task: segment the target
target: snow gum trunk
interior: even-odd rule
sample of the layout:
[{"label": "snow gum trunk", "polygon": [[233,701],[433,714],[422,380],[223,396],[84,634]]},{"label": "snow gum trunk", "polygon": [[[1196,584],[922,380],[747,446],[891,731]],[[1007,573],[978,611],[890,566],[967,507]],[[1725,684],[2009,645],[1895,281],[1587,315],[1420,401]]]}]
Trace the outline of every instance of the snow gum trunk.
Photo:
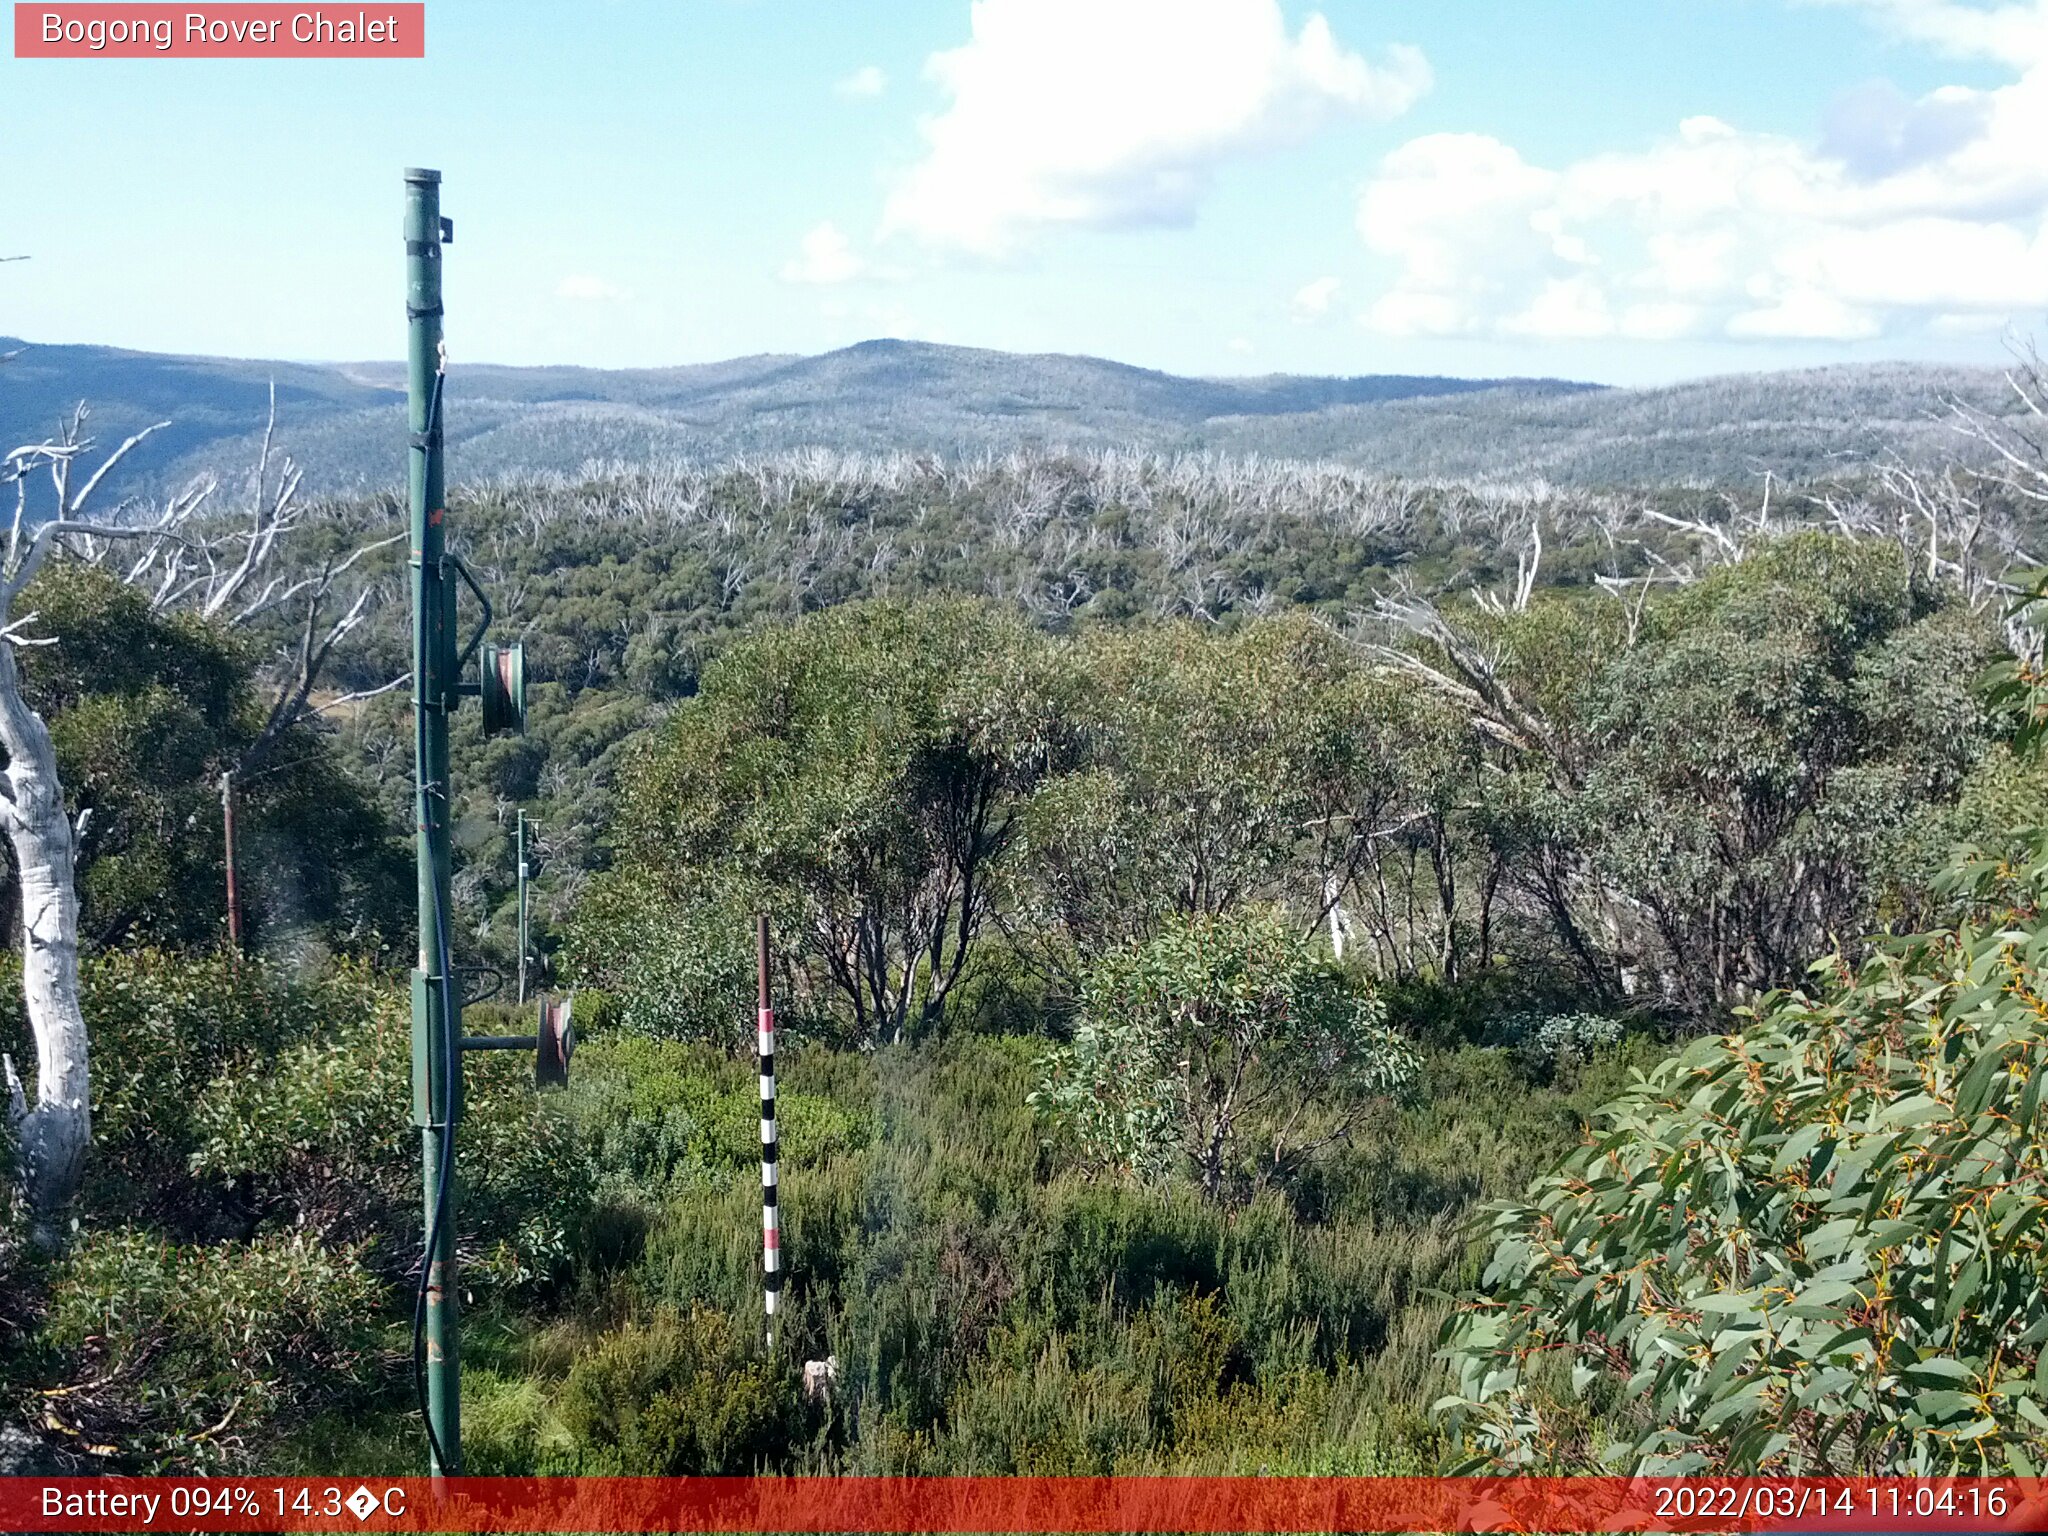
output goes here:
[{"label": "snow gum trunk", "polygon": [[1,778],[7,798],[0,810],[19,872],[24,1005],[37,1052],[34,1103],[30,1104],[10,1061],[7,1070],[13,1120],[20,1147],[20,1175],[31,1218],[33,1241],[47,1249],[62,1242],[66,1215],[81,1178],[91,1133],[88,1039],[80,998],[78,963],[78,904],[74,878],[75,843],[48,729],[22,696],[13,645],[0,640],[0,740],[9,760]]}]

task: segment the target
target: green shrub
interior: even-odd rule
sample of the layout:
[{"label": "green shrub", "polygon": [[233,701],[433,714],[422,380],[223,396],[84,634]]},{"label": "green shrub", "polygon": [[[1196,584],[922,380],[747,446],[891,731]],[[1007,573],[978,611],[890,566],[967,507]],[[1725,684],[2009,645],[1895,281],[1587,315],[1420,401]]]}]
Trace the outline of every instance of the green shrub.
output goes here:
[{"label": "green shrub", "polygon": [[617,1030],[623,1026],[621,1001],[613,993],[596,986],[578,986],[573,993],[573,1017],[578,1039],[592,1039]]},{"label": "green shrub", "polygon": [[1390,1024],[1423,1045],[1449,1052],[1463,1045],[1493,1042],[1502,1017],[1570,1013],[1583,997],[1583,982],[1560,969],[1492,964],[1450,981],[1424,974],[1399,977],[1386,981],[1383,992]]},{"label": "green shrub", "polygon": [[[242,761],[266,725],[268,685],[258,679],[271,640],[187,613],[158,611],[150,593],[80,561],[54,560],[42,568],[24,602],[46,643],[20,653],[23,694],[45,721],[70,808],[91,810],[90,832],[75,850],[81,936],[89,951],[118,945],[207,946],[218,942],[223,926],[219,775]],[[407,896],[406,867],[364,784],[327,750],[318,726],[302,719],[273,739],[264,767],[237,785],[243,934],[256,943],[335,941],[373,950],[377,933],[398,930]]]},{"label": "green shrub", "polygon": [[41,1345],[59,1358],[62,1384],[45,1395],[52,1421],[85,1448],[108,1443],[132,1464],[187,1467],[236,1464],[261,1448],[267,1434],[286,1417],[359,1395],[384,1372],[379,1329],[387,1294],[353,1248],[329,1248],[304,1232],[270,1235],[248,1244],[180,1245],[129,1227],[83,1235],[52,1277]]},{"label": "green shrub", "polygon": [[762,1358],[745,1331],[725,1314],[700,1307],[685,1313],[664,1309],[644,1323],[630,1324],[607,1337],[573,1366],[561,1393],[559,1418],[583,1448],[585,1469],[625,1475],[735,1475],[787,1468],[810,1433],[797,1387],[784,1365]]},{"label": "green shrub", "polygon": [[523,1291],[544,1291],[568,1279],[584,1252],[595,1209],[598,1170],[561,1093],[535,1089],[531,1057],[519,1052],[473,1054],[465,1065],[465,1106],[458,1141],[463,1197],[462,1230],[479,1244],[480,1251],[469,1272],[480,1282]]},{"label": "green shrub", "polygon": [[[617,1034],[591,1043],[577,1053],[569,1100],[596,1162],[616,1186],[657,1194],[677,1179],[714,1179],[758,1167],[760,1155],[758,1077],[711,1046]],[[777,1107],[783,1154],[793,1167],[815,1166],[864,1145],[872,1131],[865,1114],[793,1085],[802,1080],[794,1069],[779,1084]]]},{"label": "green shrub", "polygon": [[[365,969],[347,966],[313,977],[297,976],[259,960],[145,950],[100,953],[81,966],[82,1001],[92,1048],[94,1145],[88,1168],[87,1205],[158,1217],[184,1230],[199,1231],[217,1222],[213,1206],[194,1203],[185,1165],[202,1133],[194,1121],[195,1108],[214,1083],[261,1076],[277,1053],[377,1012],[383,985]],[[15,961],[0,976],[0,1037],[20,1060],[28,1037]]]},{"label": "green shrub", "polygon": [[929,1032],[942,1021],[951,991],[970,973],[991,911],[988,889],[1014,836],[1021,804],[1062,751],[1061,674],[1045,636],[1006,604],[952,600],[839,602],[751,631],[706,668],[701,691],[675,711],[620,785],[617,872],[605,881],[590,953],[612,957],[621,992],[682,1003],[661,1033],[704,1028],[704,1038],[744,1038],[752,1007],[752,913],[769,910],[783,936],[777,1006],[812,1037],[879,1046]]},{"label": "green shrub", "polygon": [[[303,1222],[339,1238],[381,1232],[394,1259],[417,1244],[419,1130],[411,1123],[410,1024],[402,995],[388,987],[367,1014],[337,1022],[329,1036],[286,1049],[259,1072],[230,1074],[210,1083],[191,1111],[198,1144],[189,1158],[192,1173],[213,1186],[242,1185],[258,1220]],[[593,1170],[559,1094],[536,1092],[526,1053],[470,1053],[464,1064],[465,1095],[457,1149],[463,1173],[460,1220],[472,1280],[504,1286],[540,1287],[568,1273],[593,1204]]]},{"label": "green shrub", "polygon": [[742,892],[713,892],[694,888],[686,899],[673,899],[642,873],[628,871],[600,877],[579,909],[569,937],[575,975],[599,984],[604,1017],[592,1017],[589,1034],[607,1027],[657,1040],[705,1043],[732,1054],[742,1054],[753,1042],[756,997],[755,912],[758,905]]},{"label": "green shrub", "polygon": [[1624,1021],[1594,1012],[1572,1011],[1568,1012],[1515,1012],[1496,1017],[1488,1032],[1488,1043],[1508,1050],[1531,1081],[1546,1082],[1582,1066],[1620,1044],[1627,1030]]},{"label": "green shrub", "polygon": [[1169,1458],[1184,1417],[1195,1418],[1244,1371],[1235,1324],[1215,1299],[1167,1292],[1100,1335],[1062,1333],[1029,1316],[999,1331],[949,1404],[943,1431],[935,1438],[924,1470],[1027,1475],[1103,1475],[1152,1469],[1157,1459]]},{"label": "green shrub", "polygon": [[462,1428],[464,1471],[470,1476],[526,1476],[545,1471],[575,1454],[575,1440],[555,1414],[546,1382],[536,1376],[505,1373],[487,1366],[465,1363],[462,1381]]},{"label": "green shrub", "polygon": [[1191,1174],[1212,1199],[1293,1178],[1319,1151],[1344,1141],[1374,1099],[1401,1091],[1419,1064],[1405,1040],[1383,1026],[1384,1008],[1357,978],[1305,949],[1297,930],[1277,911],[1243,908],[1223,915],[1171,919],[1152,938],[1108,951],[1088,966],[1073,1044],[1050,1052],[1034,1102],[1099,1164],[1149,1178]]},{"label": "green shrub", "polygon": [[409,1024],[394,996],[386,996],[366,1020],[342,1025],[329,1036],[288,1047],[258,1070],[232,1071],[204,1085],[189,1112],[194,1145],[187,1162],[191,1173],[210,1188],[244,1188],[253,1217],[288,1218],[332,1234],[371,1232],[417,1206],[417,1133],[410,1135]]},{"label": "green shrub", "polygon": [[[1822,995],[1776,995],[1755,1008],[1741,1033],[1705,1039],[1656,1068],[1604,1111],[1598,1132],[1526,1198],[1495,1207],[1488,1295],[1457,1314],[1443,1336],[1460,1382],[1443,1407],[1483,1464],[1569,1464],[1599,1455],[1656,1471],[2033,1472],[2048,1459],[2048,1311],[2039,1282],[2048,1254],[2048,1137],[2039,1102],[2048,1076],[2048,844],[2037,843],[2026,868],[1987,862],[1965,870],[1980,898],[1997,889],[2016,900],[1974,922],[1895,945],[1854,974],[1828,961]],[[1538,1360],[1571,1365],[1568,1393],[1535,1370]]]}]

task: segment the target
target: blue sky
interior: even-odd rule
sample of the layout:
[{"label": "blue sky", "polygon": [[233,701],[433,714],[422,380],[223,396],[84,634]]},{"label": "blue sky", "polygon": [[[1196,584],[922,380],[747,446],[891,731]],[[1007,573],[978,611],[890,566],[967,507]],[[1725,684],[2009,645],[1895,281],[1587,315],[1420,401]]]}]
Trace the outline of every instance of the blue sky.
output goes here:
[{"label": "blue sky", "polygon": [[1181,372],[1544,374],[1627,382],[1885,356],[1995,361],[2048,310],[2048,0],[1335,0],[1318,8],[1282,0],[430,0],[424,61],[0,60],[0,252],[34,259],[0,266],[0,334],[166,350],[315,359],[391,357],[402,349],[398,171],[411,163],[440,167],[459,238],[448,265],[450,347],[458,359],[607,366],[676,364],[762,351],[812,352],[883,334],[1013,349],[1090,352]]}]

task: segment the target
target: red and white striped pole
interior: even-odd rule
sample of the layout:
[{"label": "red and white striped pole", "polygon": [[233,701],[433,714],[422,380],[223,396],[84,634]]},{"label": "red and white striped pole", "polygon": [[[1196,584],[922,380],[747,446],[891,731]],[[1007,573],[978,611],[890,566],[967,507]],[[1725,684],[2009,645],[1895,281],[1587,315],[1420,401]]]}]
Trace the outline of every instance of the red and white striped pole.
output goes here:
[{"label": "red and white striped pole", "polygon": [[778,1155],[774,1065],[775,1031],[770,995],[770,945],[768,916],[764,913],[757,916],[758,1006],[758,1042],[761,1106],[761,1154],[764,1302],[768,1343],[773,1347],[776,1310],[781,1283],[778,1183]]}]

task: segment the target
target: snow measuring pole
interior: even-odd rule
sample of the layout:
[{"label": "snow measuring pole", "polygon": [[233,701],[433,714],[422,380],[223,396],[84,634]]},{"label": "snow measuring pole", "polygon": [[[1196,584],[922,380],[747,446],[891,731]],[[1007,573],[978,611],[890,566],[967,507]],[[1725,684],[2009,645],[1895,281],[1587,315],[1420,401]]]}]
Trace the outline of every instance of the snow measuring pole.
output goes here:
[{"label": "snow measuring pole", "polygon": [[529,953],[528,894],[529,867],[527,849],[526,831],[528,823],[525,810],[518,811],[517,830],[518,978],[517,1001],[523,1005],[527,1000],[527,989]]},{"label": "snow measuring pole", "polygon": [[[442,327],[441,246],[453,240],[453,225],[439,214],[440,174],[432,169],[405,170],[408,348],[408,438],[418,883],[418,965],[411,975],[413,1119],[421,1131],[426,1240],[414,1306],[414,1372],[434,1477],[460,1474],[458,1285],[455,1270],[456,1204],[453,1139],[462,1108],[462,1055],[467,1048],[536,1050],[542,1075],[556,1059],[565,1078],[568,1041],[552,1038],[546,1008],[536,1037],[462,1037],[462,982],[452,958],[449,720],[463,695],[478,695],[486,733],[523,730],[525,712],[522,648],[482,645],[492,609],[482,589],[458,557],[447,552],[443,442],[445,367]],[[457,650],[457,586],[468,587],[482,611],[474,630]],[[472,658],[480,661],[478,682],[460,681]],[[562,1007],[559,1029],[566,1033],[567,1009]]]}]

